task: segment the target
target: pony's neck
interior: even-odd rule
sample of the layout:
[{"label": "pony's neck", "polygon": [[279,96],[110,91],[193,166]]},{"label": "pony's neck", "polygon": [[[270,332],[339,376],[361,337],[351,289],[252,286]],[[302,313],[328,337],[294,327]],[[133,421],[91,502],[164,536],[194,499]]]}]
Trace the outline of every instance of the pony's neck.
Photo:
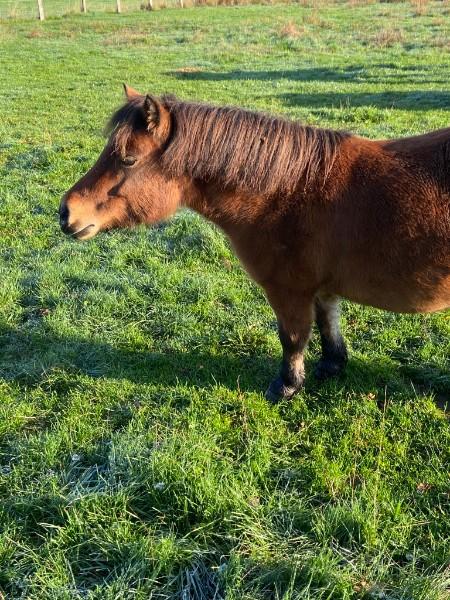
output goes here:
[{"label": "pony's neck", "polygon": [[238,225],[243,226],[254,224],[265,211],[267,214],[267,206],[270,201],[267,197],[235,190],[231,191],[223,190],[221,186],[214,182],[198,182],[190,180],[189,184],[184,186],[183,200],[182,205],[196,212],[226,231],[231,227]]}]

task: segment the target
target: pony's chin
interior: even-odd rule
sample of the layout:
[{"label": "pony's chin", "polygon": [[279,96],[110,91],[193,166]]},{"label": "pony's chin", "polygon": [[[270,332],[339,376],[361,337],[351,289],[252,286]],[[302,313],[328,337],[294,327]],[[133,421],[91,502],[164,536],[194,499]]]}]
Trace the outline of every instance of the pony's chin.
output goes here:
[{"label": "pony's chin", "polygon": [[90,224],[80,229],[72,235],[73,237],[79,241],[84,241],[92,238],[99,232],[99,228],[94,224]]}]

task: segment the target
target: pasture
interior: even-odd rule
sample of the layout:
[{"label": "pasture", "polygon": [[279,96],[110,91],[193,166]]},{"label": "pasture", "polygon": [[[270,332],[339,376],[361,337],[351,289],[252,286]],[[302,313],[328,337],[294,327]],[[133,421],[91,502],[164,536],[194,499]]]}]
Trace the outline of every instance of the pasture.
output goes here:
[{"label": "pasture", "polygon": [[123,80],[140,90],[265,110],[316,125],[349,130],[373,138],[411,135],[450,125],[450,4],[438,2],[366,3],[205,8],[124,14],[75,15],[43,22],[0,20],[1,104],[0,153],[0,599],[33,599],[326,600],[374,599],[397,600],[444,600],[450,595],[450,431],[447,414],[450,400],[450,314],[396,315],[344,302],[342,322],[351,357],[344,376],[321,384],[314,379],[311,366],[320,354],[317,334],[308,346],[306,387],[292,400],[273,406],[262,395],[278,366],[280,350],[274,317],[260,290],[247,278],[219,230],[187,211],[158,227],[108,233],[82,244],[69,240],[60,231],[56,212],[61,194],[90,167],[104,143],[103,125],[122,100]]}]

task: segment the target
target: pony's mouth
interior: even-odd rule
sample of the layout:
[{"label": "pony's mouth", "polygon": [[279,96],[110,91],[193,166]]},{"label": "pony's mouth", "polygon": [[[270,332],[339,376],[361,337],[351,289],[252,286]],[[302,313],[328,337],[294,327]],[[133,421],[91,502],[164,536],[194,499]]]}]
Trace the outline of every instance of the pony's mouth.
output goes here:
[{"label": "pony's mouth", "polygon": [[95,228],[95,224],[90,224],[86,226],[85,226],[70,234],[70,235],[78,240],[85,239],[89,238],[87,237],[92,237],[95,233],[96,232],[92,229]]}]

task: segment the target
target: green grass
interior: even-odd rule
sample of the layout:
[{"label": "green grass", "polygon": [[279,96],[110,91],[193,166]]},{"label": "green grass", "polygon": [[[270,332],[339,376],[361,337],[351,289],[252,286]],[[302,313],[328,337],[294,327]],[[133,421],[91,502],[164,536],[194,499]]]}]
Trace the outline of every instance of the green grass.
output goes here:
[{"label": "green grass", "polygon": [[319,125],[347,129],[372,137],[390,137],[423,132],[448,125],[450,99],[449,6],[444,2],[429,2],[422,16],[408,3],[324,6],[318,10],[294,6],[189,9],[136,14],[72,16],[54,21],[0,21],[0,58],[2,66],[0,145],[0,586],[6,599],[111,599],[344,600],[348,599],[443,600],[449,597],[450,523],[450,431],[444,408],[450,397],[450,313],[422,316],[395,315],[345,303],[342,324],[352,354],[343,378],[319,385],[310,373],[319,352],[317,336],[310,343],[306,388],[292,401],[271,407],[261,395],[277,368],[280,355],[273,316],[260,290],[245,276],[220,232],[190,213],[182,213],[163,226],[104,234],[81,245],[60,234],[56,211],[61,194],[92,164],[104,142],[101,133],[106,119],[122,100],[121,81],[143,90],[267,110]]}]

